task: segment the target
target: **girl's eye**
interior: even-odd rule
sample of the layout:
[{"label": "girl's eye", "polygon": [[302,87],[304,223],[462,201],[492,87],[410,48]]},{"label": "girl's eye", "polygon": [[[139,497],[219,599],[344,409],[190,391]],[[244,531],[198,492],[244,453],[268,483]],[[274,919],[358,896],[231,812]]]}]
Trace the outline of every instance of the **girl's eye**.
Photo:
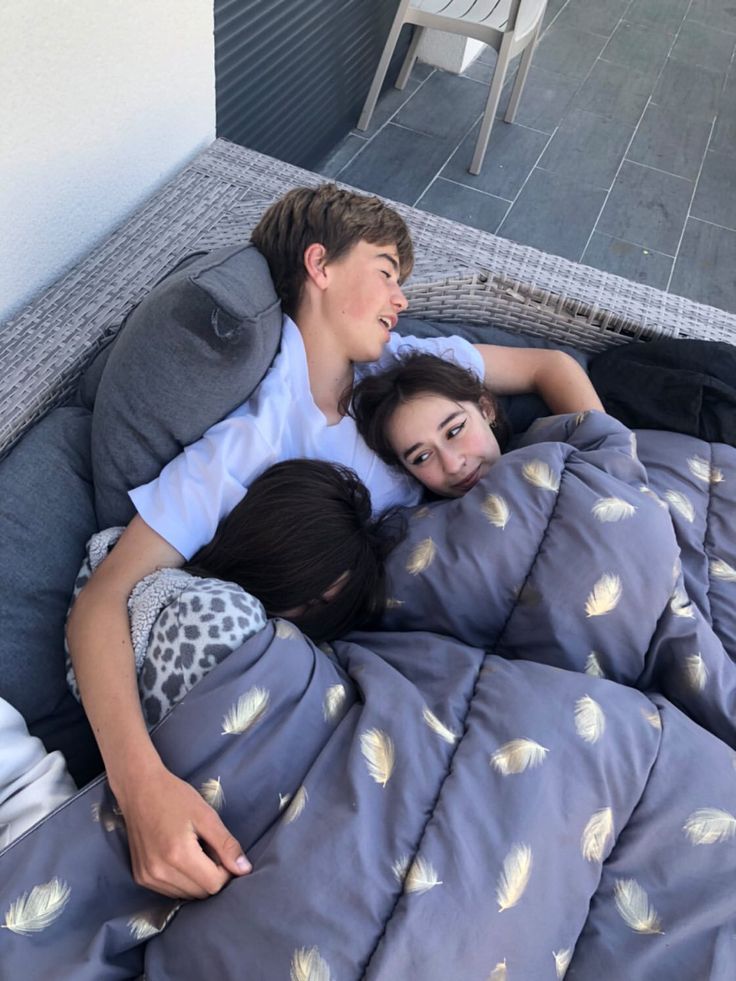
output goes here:
[{"label": "girl's eye", "polygon": [[447,432],[446,435],[448,439],[452,439],[461,433],[465,426],[465,420],[459,424],[450,428]]},{"label": "girl's eye", "polygon": [[429,457],[429,452],[424,452],[419,454],[414,458],[411,461],[412,466],[419,466],[425,462]]}]

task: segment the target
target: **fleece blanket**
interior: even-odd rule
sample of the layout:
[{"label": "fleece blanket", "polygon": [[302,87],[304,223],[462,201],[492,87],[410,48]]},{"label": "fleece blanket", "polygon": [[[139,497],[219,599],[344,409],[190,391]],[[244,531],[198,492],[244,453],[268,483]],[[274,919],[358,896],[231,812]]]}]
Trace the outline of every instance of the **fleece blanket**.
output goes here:
[{"label": "fleece blanket", "polygon": [[[87,788],[0,854],[0,973],[42,979],[170,978],[349,979],[604,979],[731,979],[736,955],[736,775],[728,713],[732,640],[728,596],[734,564],[727,513],[719,518],[717,500],[734,469],[712,449],[677,443],[674,457],[655,440],[662,467],[648,477],[626,429],[596,414],[554,421],[505,458],[466,499],[414,511],[405,541],[391,559],[391,605],[383,628],[318,650],[285,620],[271,621],[196,685],[154,730],[153,737],[167,765],[198,787],[246,848],[255,870],[206,901],[179,905],[136,886],[130,876],[124,826],[104,779]],[[566,535],[575,547],[556,561]],[[699,513],[699,487],[709,507]]]}]

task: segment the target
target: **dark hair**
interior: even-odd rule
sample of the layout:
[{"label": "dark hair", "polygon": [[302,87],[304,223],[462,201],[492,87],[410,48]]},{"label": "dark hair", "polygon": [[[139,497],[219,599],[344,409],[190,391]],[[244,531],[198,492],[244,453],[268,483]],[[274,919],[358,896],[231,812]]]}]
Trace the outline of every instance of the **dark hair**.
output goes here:
[{"label": "dark hair", "polygon": [[413,266],[413,248],[409,231],[403,219],[377,197],[357,194],[328,183],[314,188],[300,187],[289,192],[267,209],[252,233],[251,240],[267,260],[276,291],[287,314],[295,316],[307,275],[304,263],[304,253],[308,246],[318,243],[325,247],[327,261],[337,260],[362,240],[372,244],[395,245],[398,254],[401,282],[409,275]]},{"label": "dark hair", "polygon": [[[305,612],[289,618],[316,642],[332,639],[365,624],[382,611],[385,603],[385,558],[398,540],[399,531],[390,514],[376,520],[372,518],[370,492],[351,469],[321,461],[298,459],[275,464],[253,481],[245,497],[220,524],[212,541],[199,550],[184,568],[192,574],[235,582],[260,600],[270,616],[306,605]],[[334,599],[324,601],[321,596],[347,571],[349,575]]]},{"label": "dark hair", "polygon": [[387,436],[387,425],[399,405],[425,395],[440,395],[455,402],[488,403],[492,417],[490,425],[503,452],[508,442],[510,429],[498,399],[473,372],[454,363],[431,354],[412,352],[398,358],[394,365],[382,372],[366,375],[350,392],[346,392],[341,399],[341,410],[353,416],[358,430],[368,446],[387,464],[401,467],[401,462],[393,451]]}]

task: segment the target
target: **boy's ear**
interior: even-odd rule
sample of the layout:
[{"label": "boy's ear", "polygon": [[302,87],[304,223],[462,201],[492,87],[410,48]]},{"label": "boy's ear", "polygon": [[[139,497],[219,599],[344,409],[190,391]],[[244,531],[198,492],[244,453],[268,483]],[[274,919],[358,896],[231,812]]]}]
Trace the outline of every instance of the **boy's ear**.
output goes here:
[{"label": "boy's ear", "polygon": [[324,246],[319,243],[312,243],[306,249],[304,253],[304,265],[307,273],[308,279],[316,285],[320,290],[324,290],[327,286],[326,265],[327,252]]}]

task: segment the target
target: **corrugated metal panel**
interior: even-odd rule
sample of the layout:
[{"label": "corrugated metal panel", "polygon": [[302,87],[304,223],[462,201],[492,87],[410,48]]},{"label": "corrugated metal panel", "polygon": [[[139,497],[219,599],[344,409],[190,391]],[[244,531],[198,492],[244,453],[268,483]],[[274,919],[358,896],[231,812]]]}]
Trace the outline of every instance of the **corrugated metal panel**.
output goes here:
[{"label": "corrugated metal panel", "polygon": [[356,122],[399,0],[215,0],[215,44],[217,135],[300,166],[312,167]]}]

